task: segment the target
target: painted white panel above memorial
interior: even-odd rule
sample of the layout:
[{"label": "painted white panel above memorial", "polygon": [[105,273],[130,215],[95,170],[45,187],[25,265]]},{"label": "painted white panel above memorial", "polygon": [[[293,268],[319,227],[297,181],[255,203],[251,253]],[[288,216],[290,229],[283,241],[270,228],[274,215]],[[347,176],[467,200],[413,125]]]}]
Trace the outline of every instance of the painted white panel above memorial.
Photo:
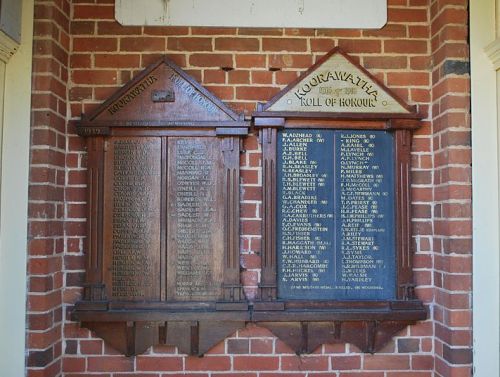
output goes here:
[{"label": "painted white panel above memorial", "polygon": [[377,29],[381,28],[387,23],[387,0],[251,0],[140,0],[115,0],[115,18],[123,25],[174,26],[242,27],[273,27],[318,28]]},{"label": "painted white panel above memorial", "polygon": [[384,114],[411,114],[412,110],[400,99],[379,82],[367,71],[353,61],[337,48],[329,53],[265,105],[263,110],[267,112],[298,112]]}]

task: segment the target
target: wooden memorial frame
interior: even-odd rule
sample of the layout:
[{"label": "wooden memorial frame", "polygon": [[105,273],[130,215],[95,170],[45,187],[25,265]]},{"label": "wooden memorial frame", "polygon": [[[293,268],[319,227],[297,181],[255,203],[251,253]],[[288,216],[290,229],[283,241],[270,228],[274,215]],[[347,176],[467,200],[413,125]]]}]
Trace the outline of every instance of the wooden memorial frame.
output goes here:
[{"label": "wooden memorial frame", "polygon": [[245,325],[250,318],[240,282],[239,243],[239,170],[240,138],[248,133],[248,123],[165,57],[147,68],[89,115],[83,115],[77,127],[78,134],[87,138],[88,166],[87,257],[84,298],[76,304],[71,316],[125,355],[135,355],[158,343],[177,345],[181,353],[202,354],[222,339]]},{"label": "wooden memorial frame", "polygon": [[[407,105],[361,66],[339,49],[335,48],[267,103],[259,106],[258,111],[253,114],[254,126],[258,131],[263,153],[262,167],[263,187],[262,269],[259,299],[253,305],[252,320],[269,329],[298,353],[311,352],[322,343],[346,342],[353,343],[364,352],[374,352],[382,348],[393,335],[410,324],[426,318],[426,311],[421,301],[416,299],[413,280],[411,244],[410,185],[411,132],[420,126],[420,118],[415,108]],[[394,161],[395,253],[396,276],[394,283],[395,296],[391,299],[377,300],[358,300],[281,299],[278,291],[277,252],[277,200],[277,168],[278,164],[277,147],[280,132],[297,129],[314,130],[343,130],[386,131],[393,135]]]}]

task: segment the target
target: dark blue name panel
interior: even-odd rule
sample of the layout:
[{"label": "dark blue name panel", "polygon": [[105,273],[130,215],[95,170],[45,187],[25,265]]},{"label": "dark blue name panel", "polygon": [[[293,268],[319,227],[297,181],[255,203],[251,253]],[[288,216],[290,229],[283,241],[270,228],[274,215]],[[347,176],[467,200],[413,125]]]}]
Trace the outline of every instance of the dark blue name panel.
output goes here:
[{"label": "dark blue name panel", "polygon": [[278,295],[279,299],[373,300],[394,299],[396,281],[394,167],[394,144],[392,134],[383,131],[305,130],[284,130],[279,133],[278,144],[277,252],[278,256]]}]

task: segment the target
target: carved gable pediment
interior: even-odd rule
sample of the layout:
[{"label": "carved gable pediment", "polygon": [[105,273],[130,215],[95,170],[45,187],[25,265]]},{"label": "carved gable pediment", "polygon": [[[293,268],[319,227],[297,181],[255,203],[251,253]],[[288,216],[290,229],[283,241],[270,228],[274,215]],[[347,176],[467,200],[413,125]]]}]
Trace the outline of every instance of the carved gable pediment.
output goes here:
[{"label": "carved gable pediment", "polygon": [[407,105],[365,69],[338,48],[334,48],[307,71],[279,93],[260,109],[266,113],[306,113],[310,116],[315,113],[319,115],[348,114],[397,114],[401,116],[414,116],[414,109]]},{"label": "carved gable pediment", "polygon": [[241,119],[237,114],[167,58],[165,57],[150,66],[119,90],[93,112],[87,115],[83,115],[81,125],[85,127],[112,126],[153,127],[197,125],[197,123],[217,122],[221,127],[221,122],[234,122]]}]

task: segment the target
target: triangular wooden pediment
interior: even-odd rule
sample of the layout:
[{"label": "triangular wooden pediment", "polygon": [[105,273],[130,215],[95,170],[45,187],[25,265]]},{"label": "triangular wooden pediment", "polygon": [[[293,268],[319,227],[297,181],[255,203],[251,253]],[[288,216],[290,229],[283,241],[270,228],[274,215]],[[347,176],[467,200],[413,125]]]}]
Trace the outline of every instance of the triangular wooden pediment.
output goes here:
[{"label": "triangular wooden pediment", "polygon": [[314,113],[337,114],[392,114],[406,116],[415,115],[415,111],[365,69],[338,48],[334,48],[308,70],[274,97],[262,107],[262,112],[269,113],[305,113],[310,114]]},{"label": "triangular wooden pediment", "polygon": [[119,90],[92,113],[82,117],[82,121],[86,126],[97,125],[122,126],[157,126],[178,124],[182,125],[182,122],[215,122],[235,121],[240,120],[239,116],[169,59],[165,57],[150,66]]}]

